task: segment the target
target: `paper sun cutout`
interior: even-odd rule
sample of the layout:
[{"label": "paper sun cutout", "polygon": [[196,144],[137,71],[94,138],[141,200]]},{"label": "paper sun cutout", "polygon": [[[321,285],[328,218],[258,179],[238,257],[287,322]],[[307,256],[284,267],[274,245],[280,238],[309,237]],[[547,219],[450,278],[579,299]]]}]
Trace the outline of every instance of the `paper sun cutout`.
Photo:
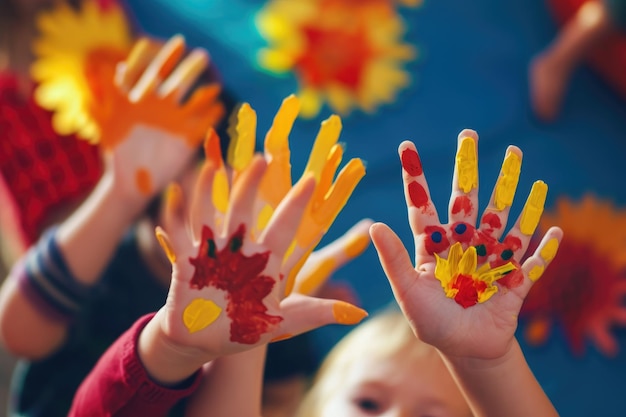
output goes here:
[{"label": "paper sun cutout", "polygon": [[[270,45],[258,54],[259,65],[268,71],[279,74],[294,72],[300,87],[298,95],[302,101],[302,117],[315,117],[325,102],[332,110],[343,116],[347,115],[355,108],[372,114],[382,104],[394,102],[398,92],[410,85],[410,74],[402,67],[417,57],[414,47],[404,42],[405,23],[397,12],[395,1],[388,0],[272,0],[257,14],[257,25],[261,34]],[[406,0],[397,2],[404,6],[415,7],[419,1]]]},{"label": "paper sun cutout", "polygon": [[623,299],[626,294],[626,211],[617,209],[609,203],[587,195],[581,202],[573,202],[565,198],[559,201],[555,210],[545,213],[540,223],[540,230],[545,231],[551,225],[562,227],[564,235],[557,255],[527,296],[520,315],[526,321],[525,336],[529,343],[539,345],[547,341],[552,325],[561,325],[574,352],[581,355],[584,351],[584,343],[586,336],[605,355],[615,355],[618,349],[617,343],[611,331],[613,326],[626,326],[626,308],[623,304]]},{"label": "paper sun cutout", "polygon": [[75,10],[65,2],[61,2],[56,8],[39,16],[37,22],[41,34],[33,47],[37,58],[31,69],[32,76],[38,85],[35,94],[35,99],[40,106],[55,113],[52,120],[54,129],[61,135],[76,134],[80,137],[92,141],[97,137],[98,128],[89,111],[95,100],[94,93],[102,83],[113,79],[116,65],[125,58],[131,46],[132,40],[128,23],[121,7],[112,1],[104,9],[95,1],[83,1],[79,10]]},{"label": "paper sun cutout", "polygon": [[477,255],[476,248],[471,246],[464,252],[460,243],[456,242],[450,249],[447,260],[435,254],[436,259],[435,276],[441,283],[447,297],[452,298],[460,305],[465,308],[487,301],[498,289],[493,283],[518,268],[510,262],[492,269],[487,262],[477,269]]}]

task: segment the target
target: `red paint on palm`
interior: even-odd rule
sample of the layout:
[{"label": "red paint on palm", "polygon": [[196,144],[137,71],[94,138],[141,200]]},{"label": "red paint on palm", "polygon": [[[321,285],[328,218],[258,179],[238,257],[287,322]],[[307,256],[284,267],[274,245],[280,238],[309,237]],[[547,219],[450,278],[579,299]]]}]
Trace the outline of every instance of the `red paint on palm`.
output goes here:
[{"label": "red paint on palm", "polygon": [[190,262],[195,268],[190,284],[191,288],[200,290],[206,287],[213,287],[227,292],[227,302],[226,312],[231,321],[231,341],[246,344],[254,344],[258,342],[262,334],[268,332],[271,327],[281,322],[283,317],[268,315],[263,299],[270,294],[275,284],[275,279],[263,274],[270,255],[269,251],[248,256],[244,255],[241,250],[246,231],[245,225],[241,224],[237,230],[229,237],[227,245],[223,248],[218,250],[215,243],[213,231],[207,226],[203,226],[201,244],[196,258],[190,258]]},{"label": "red paint on palm", "polygon": [[459,274],[452,287],[458,290],[453,299],[460,305],[465,308],[475,305],[478,301],[478,294],[483,292],[487,287],[485,282],[473,279],[470,275]]}]

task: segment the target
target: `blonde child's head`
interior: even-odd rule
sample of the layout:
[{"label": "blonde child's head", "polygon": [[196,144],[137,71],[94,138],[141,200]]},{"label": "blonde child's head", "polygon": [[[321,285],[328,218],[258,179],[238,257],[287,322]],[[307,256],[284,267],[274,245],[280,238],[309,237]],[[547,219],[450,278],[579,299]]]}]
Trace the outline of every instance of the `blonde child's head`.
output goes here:
[{"label": "blonde child's head", "polygon": [[327,356],[319,370],[297,416],[302,417],[355,417],[360,416],[445,417],[470,417],[471,413],[468,405],[436,350],[416,338],[402,313],[396,309],[389,309],[374,316],[344,337]]}]

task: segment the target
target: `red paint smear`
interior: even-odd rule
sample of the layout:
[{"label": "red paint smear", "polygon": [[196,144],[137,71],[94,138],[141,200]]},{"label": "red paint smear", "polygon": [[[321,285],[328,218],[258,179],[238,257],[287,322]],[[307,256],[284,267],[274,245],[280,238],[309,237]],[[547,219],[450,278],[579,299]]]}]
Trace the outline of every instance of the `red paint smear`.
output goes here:
[{"label": "red paint smear", "polygon": [[511,249],[514,253],[522,247],[522,243],[520,239],[519,238],[515,236],[509,235],[504,239],[503,244],[505,247]]},{"label": "red paint smear", "polygon": [[[458,222],[453,224],[450,228],[452,235],[453,239],[457,242],[466,243],[470,242],[474,236],[475,232],[475,227],[467,223],[463,222]],[[456,226],[463,223],[466,227],[466,231],[464,233],[460,234],[456,232]]]},{"label": "red paint smear", "polygon": [[[231,341],[246,344],[256,344],[260,339],[261,334],[266,333],[270,327],[282,321],[281,317],[268,315],[263,300],[272,290],[276,281],[271,277],[262,274],[268,261],[270,251],[249,256],[241,254],[241,245],[236,242],[243,242],[245,234],[245,225],[241,224],[233,234],[224,248],[218,251],[215,247],[213,231],[208,226],[203,226],[201,243],[197,258],[190,258],[190,263],[196,268],[190,283],[191,288],[198,289],[211,286],[227,292],[227,299],[228,303],[226,310],[228,317],[232,320],[230,328],[231,336]],[[235,251],[230,250],[233,246],[237,247]]]},{"label": "red paint smear", "polygon": [[479,264],[484,263],[488,256],[496,252],[497,248],[500,244],[497,239],[485,232],[477,229],[473,236],[471,241],[471,245],[476,247],[477,246],[484,245],[486,250],[486,255],[482,255],[478,254],[477,259]]},{"label": "red paint smear", "polygon": [[473,208],[472,202],[469,197],[465,196],[461,196],[456,198],[453,204],[452,210],[452,214],[457,214],[463,210],[465,216],[468,216],[472,212]]},{"label": "red paint smear", "polygon": [[429,200],[426,192],[422,185],[415,181],[408,184],[408,190],[411,201],[415,207],[421,208],[425,208],[428,206]]},{"label": "red paint smear", "polygon": [[[521,270],[519,265],[516,261],[510,260],[518,269],[511,272],[495,282],[500,285],[509,289],[518,287],[522,285],[525,278]],[[493,268],[499,266],[507,263],[510,261],[502,261],[500,262],[495,262],[490,266]]]},{"label": "red paint smear", "polygon": [[[450,247],[450,244],[446,234],[446,230],[442,227],[438,226],[427,226],[424,230],[425,234],[427,235],[425,239],[425,248],[428,254],[432,255],[435,253],[440,253],[446,250]],[[439,243],[433,241],[431,235],[436,232],[438,232],[441,234],[442,238]]]},{"label": "red paint smear", "polygon": [[483,292],[484,292],[487,287],[486,282],[475,280],[470,275],[459,274],[455,279],[452,288],[458,289],[457,293],[454,297],[455,301],[464,308],[467,308],[478,303],[478,295]]},{"label": "red paint smear", "polygon": [[482,217],[481,222],[481,224],[487,224],[493,229],[500,229],[502,226],[501,221],[498,215],[494,213],[487,213]]},{"label": "red paint smear", "polygon": [[401,158],[401,162],[402,166],[407,173],[412,176],[418,176],[423,173],[423,169],[421,161],[416,151],[412,149],[405,149],[402,153]]}]

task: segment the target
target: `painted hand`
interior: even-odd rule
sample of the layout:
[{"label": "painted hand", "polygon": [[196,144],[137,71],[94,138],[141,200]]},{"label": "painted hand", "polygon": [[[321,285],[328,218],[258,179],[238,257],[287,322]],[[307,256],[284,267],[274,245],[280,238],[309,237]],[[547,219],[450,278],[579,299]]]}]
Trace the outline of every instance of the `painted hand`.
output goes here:
[{"label": "painted hand", "polygon": [[[358,183],[365,174],[364,162],[357,158],[351,159],[335,177],[343,156],[343,147],[337,142],[342,128],[340,117],[332,116],[323,122],[310,154],[308,162],[302,176],[312,175],[316,180],[315,190],[299,225],[286,261],[291,267],[288,272],[286,289],[287,295],[292,291],[296,276],[311,253],[320,241],[346,203]],[[279,203],[292,187],[290,152],[288,137],[300,109],[300,100],[293,94],[284,100],[274,119],[273,123],[265,138],[264,152],[268,167],[259,189],[259,197],[255,204],[257,230],[262,230]],[[248,105],[244,104],[239,111],[234,136],[231,140],[228,158],[236,173],[246,167],[254,150],[256,134],[256,114]]]},{"label": "painted hand", "polygon": [[100,141],[102,147],[111,154],[112,169],[120,187],[129,187],[128,192],[150,197],[159,192],[189,164],[207,130],[222,116],[223,109],[217,98],[220,89],[218,85],[210,85],[197,89],[184,104],[180,104],[195,81],[208,64],[208,55],[204,50],[196,49],[183,58],[185,47],[183,39],[177,36],[160,46],[146,39],[139,40],[125,62],[119,65],[115,80],[115,85],[100,91],[98,103],[92,110],[101,130]]},{"label": "painted hand", "polygon": [[[185,203],[179,188],[175,186],[169,192],[164,226],[168,233],[159,228],[156,235],[173,265],[172,281],[166,306],[158,313],[166,315],[164,331],[177,345],[199,349],[208,359],[243,351],[267,343],[272,340],[298,334],[328,323],[354,324],[366,316],[363,311],[351,305],[330,300],[322,300],[296,295],[284,298],[286,281],[283,260],[315,188],[315,182],[312,176],[305,177],[294,186],[279,204],[261,233],[256,235],[251,228],[255,219],[253,207],[267,165],[262,155],[255,155],[233,184],[232,190],[214,190],[216,175],[223,166],[214,155],[209,155],[198,177],[193,197],[189,205]],[[228,202],[225,217],[217,210],[215,202],[224,199],[217,194],[228,191]],[[193,237],[188,235],[189,226],[194,233]],[[207,142],[206,150],[215,149]],[[208,142],[217,137],[210,135]]]},{"label": "painted hand", "polygon": [[419,337],[449,355],[482,358],[495,358],[505,353],[513,341],[519,311],[529,289],[555,255],[563,232],[557,228],[549,229],[534,254],[520,265],[542,213],[548,187],[541,181],[535,182],[520,216],[507,235],[501,240],[518,182],[522,157],[521,151],[513,146],[508,147],[501,171],[488,206],[476,227],[478,201],[477,134],[470,130],[464,130],[459,135],[452,194],[449,206],[449,224],[441,224],[436,210],[431,200],[419,156],[412,142],[403,142],[399,148],[403,171],[403,178],[410,225],[414,235],[416,250],[414,267],[403,244],[391,229],[382,224],[373,224],[370,233],[397,300]]}]

